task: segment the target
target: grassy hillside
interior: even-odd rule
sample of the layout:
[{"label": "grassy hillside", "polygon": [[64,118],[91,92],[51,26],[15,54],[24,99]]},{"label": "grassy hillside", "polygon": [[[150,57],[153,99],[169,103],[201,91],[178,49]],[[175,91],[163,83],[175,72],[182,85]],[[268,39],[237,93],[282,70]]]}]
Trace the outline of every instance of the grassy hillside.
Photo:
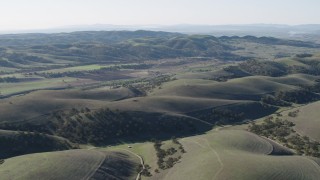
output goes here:
[{"label": "grassy hillside", "polygon": [[1,165],[0,172],[2,179],[17,179],[21,180],[48,179],[52,180],[65,179],[75,180],[82,179],[94,179],[99,180],[112,178],[123,179],[135,179],[137,174],[136,170],[140,160],[126,151],[112,152],[99,151],[95,150],[71,150],[67,151],[35,154],[20,156],[8,159]]},{"label": "grassy hillside", "polygon": [[58,151],[71,149],[79,147],[74,144],[70,143],[70,141],[66,139],[60,137],[45,135],[45,134],[25,132],[8,131],[0,130],[0,146],[1,144],[0,157],[1,159],[26,154],[41,152]]},{"label": "grassy hillside", "polygon": [[99,108],[104,107],[107,102],[112,101],[128,98],[137,96],[136,94],[127,88],[120,88],[116,89],[104,88],[106,89],[82,90],[78,89],[64,90],[56,90],[38,91],[34,92],[21,96],[16,96],[4,99],[0,101],[1,122],[12,122],[41,119],[41,121],[45,121],[46,117],[47,116],[56,111],[63,110],[70,110],[74,108],[80,109],[85,108],[95,109]]},{"label": "grassy hillside", "polygon": [[[260,100],[267,94],[275,98],[275,101],[287,101],[295,103],[302,103],[314,100],[311,92],[307,100],[304,92],[300,91],[300,84],[311,85],[315,84],[316,76],[298,74],[280,77],[250,76],[231,79],[225,82],[199,79],[171,79],[167,82],[155,80],[145,81],[134,81],[130,84],[123,83],[126,88],[112,87],[96,88],[85,90],[74,89],[55,91],[40,91],[28,94],[24,96],[5,99],[1,105],[3,110],[2,121],[8,124],[1,124],[1,128],[9,130],[35,131],[64,137],[78,143],[113,143],[125,138],[135,137],[136,140],[147,140],[155,137],[160,138],[174,136],[184,136],[205,131],[211,129],[214,124],[231,124],[263,117],[278,110],[277,103]],[[142,91],[145,86],[139,86],[144,83],[150,83],[145,87],[154,86],[143,96],[137,92],[138,87]],[[303,98],[307,101],[299,101]],[[287,102],[286,106],[291,104]]]},{"label": "grassy hillside", "polygon": [[[143,177],[143,179],[268,179],[272,178],[277,179],[307,179],[316,179],[319,175],[319,166],[312,160],[306,157],[294,156],[277,156],[271,155],[275,148],[284,148],[282,147],[275,147],[274,143],[270,143],[270,141],[248,132],[236,130],[216,130],[205,135],[201,135],[179,139],[186,152],[182,155],[182,159],[171,168],[162,170],[157,167],[155,154],[152,154],[154,148],[149,144],[128,144],[132,147],[132,151],[144,157],[146,163],[151,166],[152,177]],[[115,147],[107,148],[108,149],[114,149],[127,146],[123,145]],[[162,143],[166,146],[170,144],[169,140]],[[156,169],[160,170],[158,173],[154,171]]]},{"label": "grassy hillside", "polygon": [[[289,177],[292,179],[316,179],[319,175],[319,167],[314,166],[307,158],[291,156],[293,157],[283,156],[270,156],[266,155],[272,150],[272,146],[259,137],[242,132],[233,131],[229,132],[222,132],[224,131],[207,136],[187,139],[182,141],[187,152],[180,163],[165,175],[165,179],[170,179],[181,178],[183,173],[183,178],[188,179],[196,178],[201,179],[270,179],[271,177],[277,179],[285,179]],[[205,163],[200,163],[199,159],[206,159]],[[195,171],[191,170],[195,167]],[[208,157],[211,161],[207,159]]]},{"label": "grassy hillside", "polygon": [[[47,179],[76,179],[83,178],[102,179],[114,177],[128,179],[135,179],[139,162],[139,160],[134,154],[141,156],[144,160],[144,165],[149,167],[150,176],[142,176],[142,179],[251,179],[317,179],[320,174],[320,168],[316,163],[320,160],[299,156],[276,156],[272,155],[275,148],[284,148],[276,145],[271,140],[267,140],[249,132],[241,130],[218,130],[218,129],[205,134],[178,139],[186,152],[181,155],[181,159],[170,168],[162,170],[157,165],[157,156],[152,143],[133,143],[98,149],[86,150],[76,150],[48,153],[44,153],[21,156],[7,159],[1,166],[0,173],[4,179],[7,177],[18,179],[36,179],[40,176]],[[171,140],[162,142],[162,149],[175,147]],[[16,170],[27,173],[16,174]],[[112,170],[111,174],[106,169]],[[28,171],[24,170],[28,167]]]},{"label": "grassy hillside", "polygon": [[284,90],[292,90],[296,87],[272,81],[271,81],[264,77],[254,76],[252,77],[246,77],[229,80],[228,82],[224,82],[218,83],[214,81],[205,81],[189,80],[182,79],[178,81],[169,82],[168,84],[164,85],[162,89],[155,91],[154,95],[172,95],[205,98],[211,98],[232,99],[255,100],[259,99],[261,95],[269,93],[273,93],[277,91]]},{"label": "grassy hillside", "polygon": [[111,103],[110,106],[112,108],[117,108],[123,110],[129,110],[144,111],[155,112],[176,113],[187,113],[192,111],[199,110],[216,107],[231,104],[243,102],[244,101],[231,100],[202,98],[198,98],[185,96],[174,96],[154,96],[139,98],[130,99],[122,101]]},{"label": "grassy hillside", "polygon": [[[315,102],[301,107],[289,110],[282,113],[285,118],[295,123],[296,124],[295,129],[296,131],[302,135],[304,135],[310,137],[310,138],[315,140],[320,141],[320,135],[318,129],[318,128],[320,124],[320,119],[319,121],[320,114],[319,112],[320,104],[319,102]],[[293,112],[298,110],[297,115],[293,117],[288,115],[289,112]]]},{"label": "grassy hillside", "polygon": [[[113,179],[135,179],[140,171],[143,179],[320,179],[319,159],[306,156],[319,157],[319,143],[312,139],[319,140],[317,112],[319,103],[311,103],[320,100],[320,45],[313,43],[264,37],[216,37],[204,35],[187,35],[172,33],[141,31],[105,32],[86,32],[46,34],[0,35],[0,179]],[[86,150],[69,150],[73,148],[90,148]],[[264,137],[245,131],[245,128]],[[271,114],[274,119],[267,117]]]}]

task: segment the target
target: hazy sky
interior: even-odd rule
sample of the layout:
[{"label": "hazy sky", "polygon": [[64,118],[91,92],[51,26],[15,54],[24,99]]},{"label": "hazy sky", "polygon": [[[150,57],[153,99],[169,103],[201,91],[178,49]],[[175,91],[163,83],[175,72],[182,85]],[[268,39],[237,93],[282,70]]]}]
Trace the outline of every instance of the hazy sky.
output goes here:
[{"label": "hazy sky", "polygon": [[320,24],[320,0],[0,0],[0,30],[36,29],[70,25],[107,24],[130,25],[135,25],[158,24],[168,25],[177,24],[247,24],[256,23],[289,24]]}]

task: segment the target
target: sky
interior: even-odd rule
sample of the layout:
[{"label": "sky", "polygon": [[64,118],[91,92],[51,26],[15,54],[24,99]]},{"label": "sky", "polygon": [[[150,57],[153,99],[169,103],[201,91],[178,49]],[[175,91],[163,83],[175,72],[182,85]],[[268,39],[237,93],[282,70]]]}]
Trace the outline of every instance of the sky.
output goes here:
[{"label": "sky", "polygon": [[291,25],[302,24],[320,24],[320,0],[0,0],[0,30],[15,30],[38,29],[43,29],[73,25],[113,24],[116,25],[163,25],[186,24],[216,25],[237,24],[253,24],[257,23],[270,24],[287,24]]}]

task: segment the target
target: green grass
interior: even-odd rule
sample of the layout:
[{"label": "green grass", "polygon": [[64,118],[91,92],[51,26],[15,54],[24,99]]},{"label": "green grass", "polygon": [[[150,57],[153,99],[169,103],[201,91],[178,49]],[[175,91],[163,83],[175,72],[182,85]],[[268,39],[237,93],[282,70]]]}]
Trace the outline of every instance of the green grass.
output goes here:
[{"label": "green grass", "polygon": [[158,90],[151,94],[152,95],[164,96],[165,95],[188,96],[186,97],[210,98],[233,99],[245,98],[244,96],[252,96],[253,99],[255,96],[275,92],[281,90],[289,90],[296,89],[296,87],[286,84],[279,83],[273,80],[263,76],[255,76],[251,77],[246,77],[234,79],[224,82],[219,83],[214,81],[204,80],[199,80],[181,79],[177,81],[173,81],[163,85],[163,88]]},{"label": "green grass", "polygon": [[[60,68],[61,72],[74,71],[83,71],[94,70],[99,69],[105,67],[109,67],[107,66],[94,64],[92,65],[78,66],[67,68],[61,69]],[[53,71],[55,71],[54,69]]]},{"label": "green grass", "polygon": [[[282,113],[285,118],[295,123],[296,124],[295,129],[299,134],[307,136],[315,140],[320,141],[319,126],[320,128],[320,118],[319,120],[320,114],[319,110],[320,108],[320,101],[313,103],[297,108],[292,109],[287,111],[285,111]],[[301,112],[299,112],[297,117],[290,117],[288,116],[288,112],[295,111],[295,110],[299,110]]]},{"label": "green grass", "polygon": [[[168,171],[158,176],[164,179],[237,179],[306,179],[317,179],[320,174],[320,168],[314,164],[314,162],[305,157],[293,156],[273,156],[267,155],[272,149],[272,145],[265,140],[245,131],[226,131],[222,130],[220,131],[216,131],[211,134],[186,138],[180,140],[188,153],[183,155],[181,162]],[[155,176],[150,179],[157,179]]]},{"label": "green grass", "polygon": [[45,71],[41,71],[41,72],[52,73],[58,73],[71,72],[84,71],[99,70],[99,69],[108,67],[124,65],[134,65],[138,63],[127,63],[125,64],[117,64],[119,65],[113,64],[105,65],[99,64],[95,64],[85,65],[69,67],[67,68],[53,69]]},{"label": "green grass", "polygon": [[[33,180],[36,179],[66,179],[71,180],[86,179],[94,176],[99,170],[99,166],[106,166],[102,168],[113,168],[117,162],[125,162],[134,164],[133,170],[139,162],[138,159],[125,152],[118,153],[110,151],[106,152],[94,150],[70,150],[66,151],[47,153],[42,153],[20,156],[8,159],[6,159],[4,164],[2,164],[0,169],[1,179]],[[118,169],[114,169],[112,174],[106,173],[110,176],[104,176],[110,178],[114,174],[120,176],[117,178],[134,179],[137,175],[135,171],[130,171],[130,174],[121,174],[121,165]],[[105,158],[109,158],[109,161],[115,164],[104,164]]]},{"label": "green grass", "polygon": [[[153,143],[149,142],[139,143],[132,143],[126,144],[128,143],[123,142],[123,144],[102,148],[101,149],[101,150],[114,151],[123,151],[125,150],[130,151],[142,157],[144,161],[144,163],[149,165],[151,167],[150,172],[153,173],[156,168],[157,170],[157,159],[156,152],[154,148]],[[129,145],[132,148],[128,148]]]},{"label": "green grass", "polygon": [[19,70],[15,68],[1,67],[0,68],[0,72],[11,73],[17,71],[15,70]]},{"label": "green grass", "polygon": [[229,100],[219,99],[214,99],[198,98],[183,96],[170,96],[154,96],[139,98],[129,99],[117,102],[111,103],[110,106],[116,108],[123,110],[147,111],[156,112],[160,112],[183,113],[187,113],[193,111],[206,109],[225,105],[229,105],[246,101]]},{"label": "green grass", "polygon": [[[123,145],[105,148],[109,150],[124,149],[132,151],[142,156],[147,164],[151,166],[153,176],[149,177],[143,177],[143,179],[175,179],[184,179],[188,180],[197,179],[201,180],[214,179],[257,179],[261,180],[278,179],[318,179],[320,172],[320,166],[317,165],[318,159],[311,159],[307,157],[297,156],[275,156],[269,155],[273,150],[273,145],[268,141],[256,135],[246,131],[240,130],[222,130],[216,129],[206,134],[179,139],[187,153],[182,155],[182,159],[172,168],[165,170],[160,170],[160,174],[153,171],[157,167],[156,162],[156,158],[153,145],[150,143],[121,144]],[[163,142],[164,148],[170,146],[171,140]],[[128,144],[133,148],[127,148]]]},{"label": "green grass", "polygon": [[91,173],[99,164],[104,158],[103,154],[94,151],[84,150],[71,150],[73,151],[68,151],[49,153],[44,153],[21,156],[8,159],[6,159],[5,163],[2,165],[0,170],[1,178],[6,179],[19,179],[23,180],[44,179],[80,179]]},{"label": "green grass", "polygon": [[106,67],[110,67],[110,65],[102,65],[97,64],[93,64],[89,65],[75,66],[66,68],[54,69],[43,71],[40,72],[53,73],[61,73],[68,72],[85,71],[96,70]]},{"label": "green grass", "polygon": [[59,78],[55,79],[45,79],[38,81],[27,82],[17,83],[0,83],[1,94],[4,95],[5,95],[22,92],[27,91],[42,89],[51,88],[57,88],[62,87],[60,88],[67,87],[70,83],[74,83],[78,81],[80,81],[75,78]]},{"label": "green grass", "polygon": [[295,86],[304,85],[308,86],[313,85],[315,84],[315,80],[319,79],[317,78],[319,77],[315,76],[304,74],[292,74],[287,76],[276,78],[268,78],[271,80],[280,83],[284,84],[291,85]]},{"label": "green grass", "polygon": [[[125,88],[119,88],[117,89],[105,89],[83,90],[77,89],[55,90],[47,90],[37,91],[21,96],[15,96],[8,98],[0,100],[0,112],[1,116],[0,123],[5,121],[9,122],[20,121],[27,119],[34,118],[44,122],[48,120],[40,115],[46,114],[58,110],[77,108],[79,109],[87,107],[91,109],[95,109],[105,107],[110,101],[114,101],[120,99],[129,97],[134,95],[131,91]],[[43,83],[44,87],[48,84]],[[31,85],[30,88],[34,88]]]}]

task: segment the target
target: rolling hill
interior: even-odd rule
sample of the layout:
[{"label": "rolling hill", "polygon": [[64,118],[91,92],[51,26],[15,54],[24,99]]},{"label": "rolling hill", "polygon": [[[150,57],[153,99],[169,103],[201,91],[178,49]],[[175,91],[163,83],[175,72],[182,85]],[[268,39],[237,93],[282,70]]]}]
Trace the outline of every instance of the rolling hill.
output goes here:
[{"label": "rolling hill", "polygon": [[174,33],[142,31],[134,31],[102,32],[86,32],[41,34],[0,35],[0,147],[0,179],[98,179],[135,179],[141,175],[144,179],[320,179],[319,158],[319,140],[317,112],[320,98],[320,67],[319,44],[307,42],[267,37],[216,37],[208,35],[189,35]]},{"label": "rolling hill", "polygon": [[[295,123],[296,124],[295,129],[298,132],[302,135],[307,136],[314,140],[320,141],[320,135],[318,130],[319,120],[319,114],[318,109],[320,104],[319,102],[315,102],[315,103],[308,104],[308,105],[288,110],[289,111],[284,111],[282,114],[289,120]],[[299,111],[296,117],[287,116],[290,111],[291,112],[297,111],[298,110]]]},{"label": "rolling hill", "polygon": [[125,151],[112,152],[93,150],[71,150],[67,151],[44,153],[27,155],[6,159],[4,163],[0,167],[1,179],[19,179],[23,180],[46,179],[50,180],[67,179],[73,180],[84,179],[93,179],[97,180],[108,179],[135,179],[138,173],[136,171],[140,162],[138,158],[131,154]]},{"label": "rolling hill", "polygon": [[[216,130],[206,134],[178,139],[183,146],[186,152],[178,162],[172,167],[158,172],[152,172],[152,176],[148,177],[143,177],[143,179],[271,179],[317,179],[320,172],[320,168],[316,163],[319,159],[310,159],[306,157],[291,155],[290,150],[278,145],[272,141],[242,130]],[[152,169],[158,168],[155,162],[157,153],[151,154],[153,147],[147,144],[138,144],[128,144],[133,147],[132,151],[138,153],[145,158],[145,162],[153,166]],[[277,155],[273,155],[275,151],[281,150],[289,154]],[[116,149],[117,147],[109,147],[105,149]],[[119,147],[125,147],[125,145],[120,145]],[[168,141],[161,144],[168,144]]]}]

